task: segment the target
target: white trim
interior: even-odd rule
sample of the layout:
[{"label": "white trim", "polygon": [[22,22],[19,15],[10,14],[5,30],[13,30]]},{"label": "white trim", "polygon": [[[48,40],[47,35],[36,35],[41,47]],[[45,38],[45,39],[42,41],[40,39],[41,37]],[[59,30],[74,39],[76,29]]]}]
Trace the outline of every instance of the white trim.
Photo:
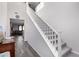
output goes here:
[{"label": "white trim", "polygon": [[[31,19],[33,23],[36,27],[41,35],[44,39],[51,51],[55,57],[58,57],[58,53],[55,49],[53,45],[52,45],[44,34],[38,26],[36,22],[35,22],[33,17],[31,15],[33,14],[29,13],[32,11],[30,8],[28,5],[27,9],[27,13],[28,15]],[[30,10],[31,10],[31,11],[28,11]],[[35,14],[35,16],[36,16],[36,15]],[[39,19],[39,18],[38,17],[38,19]]]},{"label": "white trim", "polygon": [[44,2],[40,2],[40,4],[37,4],[39,5],[35,8],[36,12],[37,12],[43,8],[44,6]]}]

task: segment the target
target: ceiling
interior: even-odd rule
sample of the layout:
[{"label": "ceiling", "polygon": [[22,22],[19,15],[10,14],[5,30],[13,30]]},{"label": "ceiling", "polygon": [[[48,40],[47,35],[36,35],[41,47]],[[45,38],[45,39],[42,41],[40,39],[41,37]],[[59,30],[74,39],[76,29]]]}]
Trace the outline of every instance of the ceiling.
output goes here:
[{"label": "ceiling", "polygon": [[14,19],[10,19],[10,22],[14,24],[20,25],[24,25],[24,20]]},{"label": "ceiling", "polygon": [[41,2],[28,2],[30,7],[35,11],[36,6]]}]

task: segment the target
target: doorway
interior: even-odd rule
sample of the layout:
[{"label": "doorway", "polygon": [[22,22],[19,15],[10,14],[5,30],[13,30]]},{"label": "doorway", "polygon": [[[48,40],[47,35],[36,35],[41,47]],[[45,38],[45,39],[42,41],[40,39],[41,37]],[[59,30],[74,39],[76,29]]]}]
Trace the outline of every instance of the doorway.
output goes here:
[{"label": "doorway", "polygon": [[23,36],[24,32],[23,34],[24,30],[24,20],[19,19],[15,19],[11,18],[10,21],[10,27],[11,31],[10,29],[10,35],[13,36],[21,36],[19,35]]}]

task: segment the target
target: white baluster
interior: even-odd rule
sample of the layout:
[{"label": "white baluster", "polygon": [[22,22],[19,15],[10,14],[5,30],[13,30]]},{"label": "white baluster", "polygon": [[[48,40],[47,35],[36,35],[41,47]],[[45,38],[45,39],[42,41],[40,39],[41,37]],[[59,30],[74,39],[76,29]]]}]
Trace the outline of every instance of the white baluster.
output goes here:
[{"label": "white baluster", "polygon": [[59,32],[58,37],[58,55],[60,58],[61,54],[61,49],[62,51],[61,45],[62,41],[61,43],[61,36],[62,32]]}]

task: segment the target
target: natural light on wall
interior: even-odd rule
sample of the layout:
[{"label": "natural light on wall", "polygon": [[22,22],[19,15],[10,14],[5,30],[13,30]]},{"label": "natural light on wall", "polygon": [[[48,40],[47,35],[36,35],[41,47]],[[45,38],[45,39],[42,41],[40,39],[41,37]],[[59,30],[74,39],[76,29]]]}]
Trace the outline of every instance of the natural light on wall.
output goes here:
[{"label": "natural light on wall", "polygon": [[40,3],[36,8],[36,12],[37,12],[44,7],[44,2],[40,2]]}]

